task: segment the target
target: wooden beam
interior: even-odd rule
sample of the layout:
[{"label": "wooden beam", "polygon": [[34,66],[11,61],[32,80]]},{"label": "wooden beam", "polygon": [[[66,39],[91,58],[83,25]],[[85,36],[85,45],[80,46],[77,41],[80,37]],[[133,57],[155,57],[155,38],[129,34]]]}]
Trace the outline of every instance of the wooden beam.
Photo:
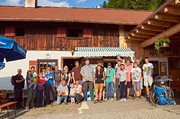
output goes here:
[{"label": "wooden beam", "polygon": [[161,27],[154,26],[150,25],[142,25],[142,27],[141,28],[145,30],[156,31],[161,32],[165,30],[165,28]]},{"label": "wooden beam", "polygon": [[149,35],[137,33],[131,33],[132,36],[140,38],[151,38],[152,36],[153,35]]},{"label": "wooden beam", "polygon": [[180,0],[175,0],[175,4],[179,4],[180,6]]},{"label": "wooden beam", "polygon": [[170,14],[176,15],[180,15],[180,8],[178,7],[173,6],[172,8],[172,6],[168,6],[164,8],[164,12]]},{"label": "wooden beam", "polygon": [[155,17],[156,20],[159,20],[171,22],[176,22],[174,23],[179,22],[180,22],[180,17],[174,15],[160,14],[156,14]]},{"label": "wooden beam", "polygon": [[140,41],[145,41],[147,39],[143,38],[139,38],[131,36],[129,36],[125,39],[127,40],[131,40]]},{"label": "wooden beam", "polygon": [[156,20],[148,20],[148,25],[156,26],[165,27],[170,27],[174,25],[174,23],[162,21]]},{"label": "wooden beam", "polygon": [[136,33],[138,33],[150,35],[155,35],[159,32],[150,31],[148,30],[136,29]]},{"label": "wooden beam", "polygon": [[163,32],[145,41],[140,44],[141,45],[139,46],[144,48],[153,44],[157,41],[159,37],[161,37],[165,35],[167,35],[167,37],[169,37],[179,32],[180,32],[180,23],[178,24],[177,24]]}]

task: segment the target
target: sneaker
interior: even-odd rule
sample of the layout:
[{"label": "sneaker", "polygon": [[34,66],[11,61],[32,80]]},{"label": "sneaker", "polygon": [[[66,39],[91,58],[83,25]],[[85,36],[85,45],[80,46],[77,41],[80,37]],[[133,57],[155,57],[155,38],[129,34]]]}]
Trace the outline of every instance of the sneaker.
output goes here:
[{"label": "sneaker", "polygon": [[114,99],[112,98],[109,100],[114,101]]},{"label": "sneaker", "polygon": [[123,98],[119,101],[123,102],[125,100]]},{"label": "sneaker", "polygon": [[125,98],[122,100],[125,102],[128,100]]},{"label": "sneaker", "polygon": [[27,106],[24,108],[27,110],[29,110],[29,107]]},{"label": "sneaker", "polygon": [[98,103],[98,100],[95,100],[94,102],[95,104]]},{"label": "sneaker", "polygon": [[105,101],[107,101],[107,98],[105,98]]}]

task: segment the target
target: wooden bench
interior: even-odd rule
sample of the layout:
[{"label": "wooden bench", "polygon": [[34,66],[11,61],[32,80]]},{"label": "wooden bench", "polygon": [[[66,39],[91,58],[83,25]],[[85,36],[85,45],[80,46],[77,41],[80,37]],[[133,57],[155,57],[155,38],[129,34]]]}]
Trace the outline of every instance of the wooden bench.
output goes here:
[{"label": "wooden bench", "polygon": [[1,109],[7,107],[7,115],[9,118],[9,107],[12,105],[14,105],[14,109],[15,115],[16,117],[16,105],[17,101],[12,101],[14,102],[10,102],[0,105],[0,112],[1,110]]}]

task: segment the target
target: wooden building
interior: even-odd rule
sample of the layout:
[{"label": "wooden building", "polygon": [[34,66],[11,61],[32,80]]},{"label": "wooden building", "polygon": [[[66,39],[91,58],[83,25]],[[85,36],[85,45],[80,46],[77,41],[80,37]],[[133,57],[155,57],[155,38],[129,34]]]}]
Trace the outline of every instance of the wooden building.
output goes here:
[{"label": "wooden building", "polygon": [[[159,65],[164,62],[166,63],[165,72],[163,75],[168,74],[169,68],[167,67],[169,63],[168,62],[171,57],[164,56],[161,54],[157,54],[153,47],[153,41],[149,45],[146,41],[164,31],[179,22],[178,12],[172,11],[171,17],[164,15],[169,13],[160,13],[167,5],[179,7],[179,0],[170,0],[155,12],[150,11],[134,10],[108,9],[84,8],[69,8],[45,7],[37,6],[37,0],[25,0],[25,6],[0,6],[0,36],[8,37],[14,40],[27,50],[27,57],[23,60],[6,63],[6,68],[1,71],[0,79],[10,80],[11,75],[16,74],[16,69],[21,68],[23,69],[23,75],[25,75],[30,66],[34,65],[39,73],[42,67],[53,67],[57,64],[62,69],[64,65],[68,65],[70,69],[74,66],[74,61],[76,60],[83,61],[84,56],[90,58],[92,64],[96,64],[96,61],[100,59],[104,61],[106,66],[106,62],[115,62],[116,55],[120,53],[124,57],[129,57],[133,60],[138,57],[142,59],[146,56],[149,56],[151,61],[153,62],[157,71],[155,71],[156,75],[161,74]],[[166,22],[166,19],[169,19],[173,22]],[[150,22],[146,21],[150,18]],[[175,3],[170,3],[175,1]],[[158,17],[153,17],[158,15]]]},{"label": "wooden building", "polygon": [[[174,83],[174,87],[172,88],[180,89],[180,80],[179,82],[180,76],[180,0],[169,0],[148,17],[141,23],[138,25],[125,36],[127,43],[130,42],[130,45],[131,45],[132,41],[136,42],[138,47],[138,48],[132,47],[134,46],[129,46],[130,47],[136,52],[136,56],[139,57],[143,58],[146,56],[152,57],[151,58],[155,57],[158,58],[154,60],[154,64],[158,67],[156,71],[158,75],[162,76],[167,75],[172,75],[175,82]],[[171,40],[169,48],[162,49],[162,50],[159,54],[155,49],[155,43],[158,39],[159,38],[164,36],[166,35]],[[167,58],[167,59],[163,61],[162,61],[158,59],[162,59],[163,58]]]}]

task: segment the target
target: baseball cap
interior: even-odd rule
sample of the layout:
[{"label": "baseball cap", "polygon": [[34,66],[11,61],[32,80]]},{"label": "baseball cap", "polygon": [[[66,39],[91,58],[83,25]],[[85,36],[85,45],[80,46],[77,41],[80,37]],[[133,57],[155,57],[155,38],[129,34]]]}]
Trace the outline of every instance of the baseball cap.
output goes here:
[{"label": "baseball cap", "polygon": [[107,66],[111,66],[111,63],[108,63]]},{"label": "baseball cap", "polygon": [[19,69],[16,71],[21,72],[22,72],[22,69]]},{"label": "baseball cap", "polygon": [[75,63],[79,63],[79,61],[75,61]]},{"label": "baseball cap", "polygon": [[48,66],[47,71],[51,71],[51,68],[49,67]]},{"label": "baseball cap", "polygon": [[119,54],[116,56],[121,57],[121,55]]}]

